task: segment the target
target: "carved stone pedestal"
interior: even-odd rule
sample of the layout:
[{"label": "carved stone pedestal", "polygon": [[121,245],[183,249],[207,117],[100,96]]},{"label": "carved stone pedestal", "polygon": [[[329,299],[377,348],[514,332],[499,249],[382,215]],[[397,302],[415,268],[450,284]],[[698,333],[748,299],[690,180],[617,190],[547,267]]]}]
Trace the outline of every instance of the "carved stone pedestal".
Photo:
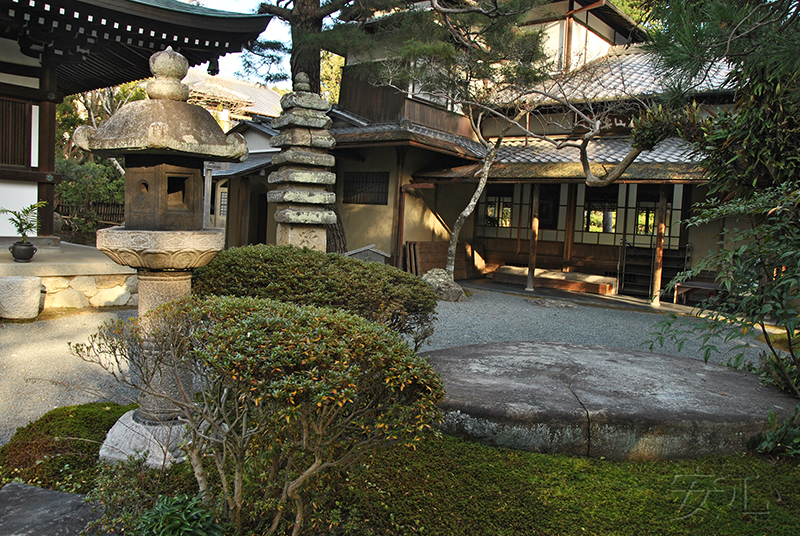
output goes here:
[{"label": "carved stone pedestal", "polygon": [[[138,310],[141,328],[145,337],[159,326],[149,325],[146,312],[191,293],[191,269],[204,265],[224,246],[224,229],[204,229],[200,231],[160,231],[126,230],[123,226],[97,231],[97,248],[117,262],[137,268],[139,297]],[[161,395],[142,393],[139,398],[139,409],[123,416],[109,432],[100,452],[100,458],[110,460],[124,460],[131,455],[147,455],[145,463],[150,467],[161,468],[182,460],[183,453],[180,449],[185,433],[184,425],[178,421],[179,412],[170,399],[181,399],[193,395],[193,380],[190,373],[173,366],[158,367],[149,383],[155,391],[160,391]],[[145,349],[145,359],[163,359],[163,356],[149,355]]]}]

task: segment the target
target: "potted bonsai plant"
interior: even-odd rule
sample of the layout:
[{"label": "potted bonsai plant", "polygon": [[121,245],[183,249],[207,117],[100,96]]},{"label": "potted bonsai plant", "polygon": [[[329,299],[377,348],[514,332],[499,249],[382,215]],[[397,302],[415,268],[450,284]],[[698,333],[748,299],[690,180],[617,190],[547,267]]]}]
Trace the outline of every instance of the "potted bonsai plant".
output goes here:
[{"label": "potted bonsai plant", "polygon": [[22,240],[13,243],[9,248],[16,262],[30,262],[37,248],[27,240],[27,234],[37,231],[38,227],[37,210],[46,205],[46,201],[40,201],[16,211],[0,208],[0,214],[9,214],[8,219],[15,228]]}]

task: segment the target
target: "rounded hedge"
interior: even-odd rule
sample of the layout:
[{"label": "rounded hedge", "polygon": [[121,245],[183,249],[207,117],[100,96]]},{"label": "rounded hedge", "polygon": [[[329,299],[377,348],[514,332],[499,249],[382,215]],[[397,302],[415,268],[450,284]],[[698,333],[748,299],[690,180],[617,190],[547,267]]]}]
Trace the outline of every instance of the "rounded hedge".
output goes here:
[{"label": "rounded hedge", "polygon": [[259,298],[213,297],[178,300],[159,312],[172,320],[167,330],[190,325],[190,359],[234,391],[279,405],[286,414],[277,419],[281,422],[304,405],[315,412],[334,406],[359,415],[347,423],[348,428],[359,439],[373,427],[382,435],[394,438],[408,434],[412,437],[430,428],[429,423],[439,417],[437,405],[444,393],[441,380],[426,358],[418,356],[399,336],[382,326],[346,312],[324,307],[305,306]]},{"label": "rounded hedge", "polygon": [[[221,488],[243,490],[227,502],[227,517],[238,527],[262,534],[280,522],[290,523],[287,512],[294,511],[296,531],[302,525],[310,498],[336,479],[337,472],[358,460],[364,453],[379,446],[400,442],[412,445],[433,432],[432,424],[442,417],[438,405],[445,393],[441,380],[426,358],[417,355],[401,337],[385,326],[340,310],[249,297],[215,296],[203,298],[191,296],[170,303],[154,311],[155,337],[175,342],[170,351],[194,371],[199,392],[184,410],[188,425],[208,442],[193,446],[214,458]],[[195,469],[199,482],[208,482],[199,463]],[[121,332],[110,327],[108,337]]]},{"label": "rounded hedge", "polygon": [[338,308],[385,325],[397,332],[412,339],[416,348],[432,334],[437,298],[431,287],[419,277],[384,264],[364,262],[337,254],[327,254],[293,246],[253,245],[229,249],[220,253],[206,266],[195,271],[193,279],[193,293],[200,296],[217,295],[248,296],[273,299],[301,304]]}]

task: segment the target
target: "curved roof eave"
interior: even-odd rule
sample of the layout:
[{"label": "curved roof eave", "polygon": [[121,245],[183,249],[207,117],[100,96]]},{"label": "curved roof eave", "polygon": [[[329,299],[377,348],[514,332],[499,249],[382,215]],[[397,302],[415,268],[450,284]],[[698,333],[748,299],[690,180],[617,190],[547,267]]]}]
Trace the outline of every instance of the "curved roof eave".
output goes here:
[{"label": "curved roof eave", "polygon": [[272,17],[264,14],[248,14],[227,12],[181,2],[177,0],[76,0],[80,3],[147,18],[153,18],[164,21],[165,16],[169,18],[171,23],[181,26],[198,29],[206,29],[227,32],[248,33],[254,31],[261,32]]}]

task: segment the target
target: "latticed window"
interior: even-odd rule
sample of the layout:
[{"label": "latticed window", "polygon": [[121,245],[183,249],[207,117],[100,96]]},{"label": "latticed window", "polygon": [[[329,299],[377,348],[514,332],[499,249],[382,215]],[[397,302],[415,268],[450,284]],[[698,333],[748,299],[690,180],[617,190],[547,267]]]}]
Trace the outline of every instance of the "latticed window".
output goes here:
[{"label": "latticed window", "polygon": [[354,204],[388,205],[389,183],[389,172],[344,172],[343,203]]},{"label": "latticed window", "polygon": [[494,184],[487,186],[486,193],[486,201],[484,219],[484,225],[488,227],[511,227],[514,188],[514,184]]},{"label": "latticed window", "polygon": [[618,197],[618,185],[613,185],[602,188],[586,188],[586,197],[584,205],[584,231],[593,232],[614,233],[616,229],[616,216]]},{"label": "latticed window", "polygon": [[[9,100],[0,100],[0,165],[29,167],[30,163],[30,109],[28,103]],[[20,133],[28,133],[21,137]]]},{"label": "latticed window", "polygon": [[[656,232],[656,220],[660,194],[658,185],[639,185],[637,193],[637,204],[636,234],[643,235],[654,235]],[[671,203],[667,203],[667,215],[665,223],[668,230],[671,219]],[[672,199],[673,186],[668,186],[667,195],[667,199]]]}]

